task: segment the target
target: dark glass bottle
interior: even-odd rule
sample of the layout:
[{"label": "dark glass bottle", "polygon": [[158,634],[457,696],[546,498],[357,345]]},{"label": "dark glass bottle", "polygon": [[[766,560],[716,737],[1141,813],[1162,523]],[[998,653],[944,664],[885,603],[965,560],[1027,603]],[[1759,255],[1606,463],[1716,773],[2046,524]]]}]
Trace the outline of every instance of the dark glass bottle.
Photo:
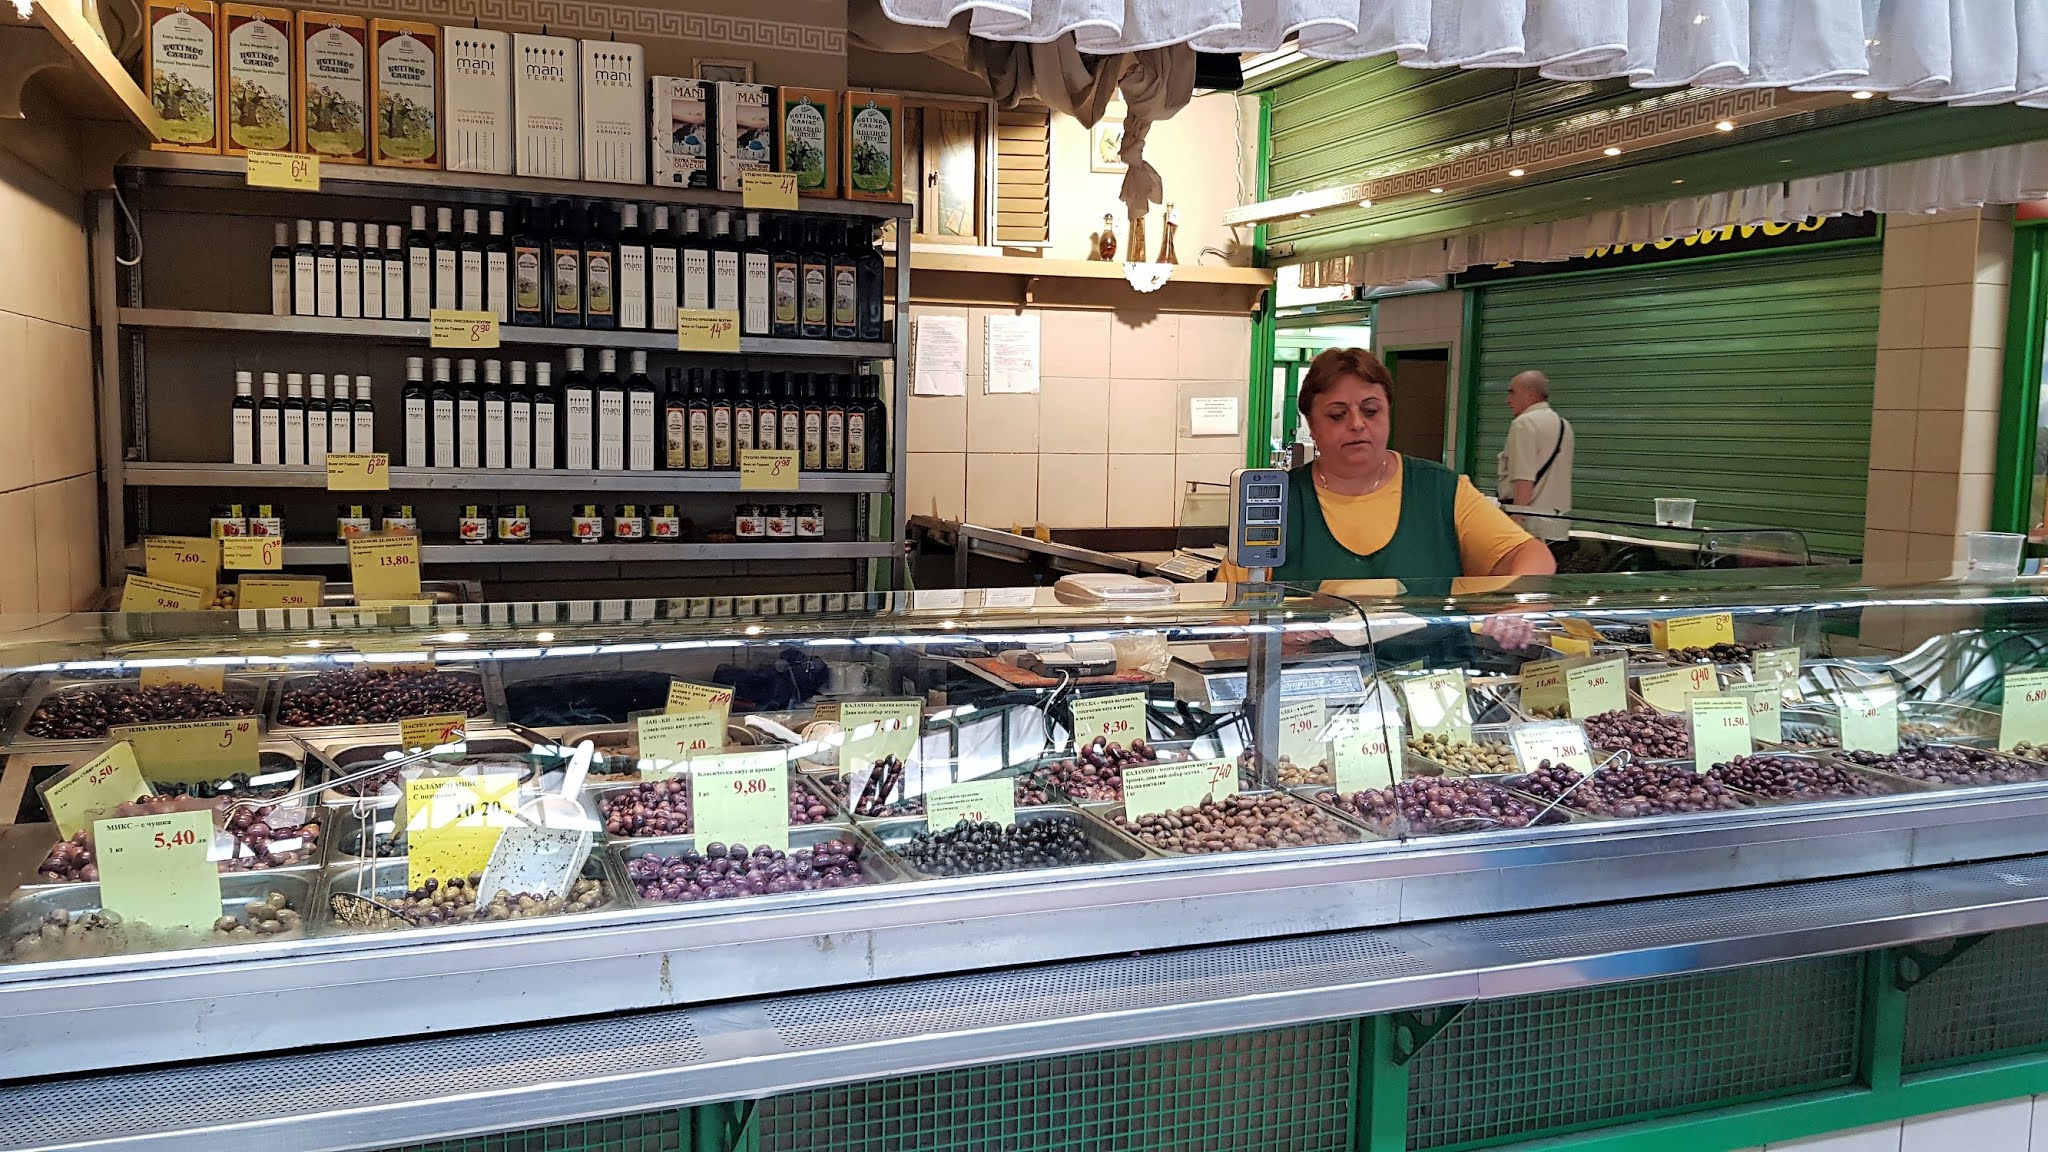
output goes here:
[{"label": "dark glass bottle", "polygon": [[566,352],[567,369],[562,382],[562,398],[561,413],[562,438],[561,467],[574,470],[589,470],[595,467],[595,420],[596,402],[594,390],[585,370],[585,354],[583,349],[573,348]]},{"label": "dark glass bottle", "polygon": [[615,294],[617,301],[617,327],[624,330],[645,330],[648,326],[648,242],[639,224],[639,205],[629,202],[620,207],[621,222],[616,242]]},{"label": "dark glass bottle", "polygon": [[740,246],[733,232],[731,212],[719,209],[713,216],[711,243],[711,307],[717,310],[739,312],[743,307],[740,264]]},{"label": "dark glass bottle", "polygon": [[688,466],[688,421],[687,398],[683,389],[683,372],[681,368],[669,367],[665,374],[662,421],[664,446],[663,467],[669,470],[686,470]]},{"label": "dark glass bottle", "polygon": [[482,395],[482,467],[492,469],[509,468],[510,395],[505,387],[502,362],[494,359],[484,361],[484,377]]},{"label": "dark glass bottle", "polygon": [[819,394],[818,374],[806,371],[802,374],[801,435],[801,469],[806,472],[824,471],[824,446],[825,430],[824,403]]},{"label": "dark glass bottle", "polygon": [[763,238],[760,212],[747,212],[742,251],[742,280],[741,333],[746,336],[766,337],[772,334],[772,261],[770,249]]},{"label": "dark glass bottle", "polygon": [[860,390],[862,406],[866,414],[865,425],[865,472],[890,472],[894,464],[889,455],[889,437],[887,411],[880,397],[880,382],[878,374],[869,368],[861,376]]},{"label": "dark glass bottle", "polygon": [[709,467],[713,470],[725,471],[736,468],[736,458],[734,452],[734,412],[731,394],[730,370],[719,368],[711,372],[710,423],[710,454]]},{"label": "dark glass bottle", "polygon": [[704,368],[694,367],[689,370],[689,387],[687,417],[687,467],[692,471],[708,471],[711,464],[711,405],[706,385]]},{"label": "dark glass bottle", "polygon": [[684,209],[682,233],[678,242],[680,287],[679,306],[684,309],[703,310],[711,308],[711,249],[706,239],[700,210],[695,208]]},{"label": "dark glass bottle", "polygon": [[733,379],[735,394],[732,401],[733,419],[733,442],[735,466],[742,452],[760,447],[756,434],[755,405],[760,386],[761,372],[753,370],[743,374],[735,373]]},{"label": "dark glass bottle", "polygon": [[868,221],[856,224],[853,257],[856,267],[856,287],[859,322],[859,339],[866,341],[880,341],[884,339],[884,261],[875,244],[874,225]]},{"label": "dark glass bottle", "polygon": [[512,288],[511,323],[522,326],[542,326],[548,324],[549,284],[549,264],[545,238],[536,234],[541,224],[538,203],[528,202],[519,210],[515,235],[510,239]]},{"label": "dark glass bottle", "polygon": [[339,264],[334,221],[321,220],[317,224],[318,241],[315,247],[316,314],[323,317],[339,317]]},{"label": "dark glass bottle", "polygon": [[401,393],[404,429],[404,467],[423,468],[431,466],[431,425],[430,400],[424,377],[425,365],[422,357],[408,357],[406,361],[406,378]]},{"label": "dark glass bottle", "polygon": [[846,449],[847,381],[843,375],[834,373],[823,377],[827,386],[823,412],[824,425],[823,466],[825,471],[836,472],[846,471]]},{"label": "dark glass bottle", "polygon": [[800,251],[801,267],[800,336],[810,339],[824,339],[830,337],[831,258],[820,239],[820,221],[806,220],[801,225],[802,247]]},{"label": "dark glass bottle", "polygon": [[658,424],[658,399],[655,387],[647,372],[647,352],[635,349],[630,355],[630,371],[626,381],[627,427],[626,468],[633,471],[654,471],[658,466],[657,430]]},{"label": "dark glass bottle", "polygon": [[433,305],[433,283],[434,261],[431,238],[426,225],[426,207],[414,204],[410,211],[410,226],[405,238],[406,292],[405,316],[414,320],[427,320]]},{"label": "dark glass bottle", "polygon": [[493,209],[487,215],[488,232],[485,243],[485,298],[487,303],[479,306],[493,312],[502,324],[511,323],[510,244],[505,232],[506,211]]},{"label": "dark glass bottle", "polygon": [[647,262],[649,329],[656,331],[674,331],[677,326],[676,312],[679,301],[679,274],[677,241],[671,225],[670,210],[667,205],[656,205],[653,210],[653,218],[647,241],[648,251]]},{"label": "dark glass bottle", "polygon": [[533,408],[533,465],[535,469],[556,469],[564,467],[561,456],[560,437],[562,422],[559,417],[562,405],[551,383],[552,364],[541,362],[534,367]]},{"label": "dark glass bottle", "polygon": [[457,446],[456,467],[473,469],[482,467],[481,445],[482,441],[482,413],[481,392],[479,388],[477,362],[470,358],[462,358],[457,364],[456,410],[457,414]]},{"label": "dark glass bottle", "polygon": [[459,274],[458,307],[473,311],[488,310],[489,306],[485,277],[486,247],[480,231],[480,214],[477,209],[465,208],[462,214],[462,231],[458,246]]},{"label": "dark glass bottle", "polygon": [[436,227],[432,242],[433,252],[433,308],[444,310],[459,309],[460,252],[459,243],[454,230],[452,208],[436,208]]},{"label": "dark glass bottle", "polygon": [[624,383],[617,371],[616,351],[607,348],[599,350],[599,371],[595,379],[597,466],[599,470],[616,471],[625,470],[626,412],[626,396]]},{"label": "dark glass bottle", "polygon": [[847,222],[835,222],[832,227],[834,234],[830,245],[830,334],[833,339],[844,340],[858,339],[860,334],[858,290],[859,273],[857,255],[852,244],[853,231]]},{"label": "dark glass bottle", "polygon": [[614,329],[617,325],[617,248],[609,211],[605,206],[594,204],[587,207],[584,243],[584,327],[595,329]]},{"label": "dark glass bottle", "polygon": [[771,333],[778,338],[797,338],[801,332],[802,283],[802,262],[794,233],[793,220],[779,219],[772,222],[770,229],[772,296]]},{"label": "dark glass bottle", "polygon": [[778,446],[780,450],[800,453],[803,445],[802,428],[802,406],[798,388],[798,375],[791,372],[781,372],[778,379]]},{"label": "dark glass bottle", "polygon": [[572,206],[565,202],[559,202],[554,207],[553,222],[547,244],[547,256],[549,268],[549,322],[554,327],[577,328],[583,327],[582,242],[573,225]]},{"label": "dark glass bottle", "polygon": [[451,468],[457,465],[457,436],[456,395],[451,383],[451,360],[444,357],[436,357],[432,364],[433,379],[429,397],[431,417],[431,449],[433,467]]},{"label": "dark glass bottle", "polygon": [[272,314],[281,316],[293,314],[292,301],[292,266],[293,254],[288,233],[288,225],[281,220],[274,224],[274,244],[270,254]]}]

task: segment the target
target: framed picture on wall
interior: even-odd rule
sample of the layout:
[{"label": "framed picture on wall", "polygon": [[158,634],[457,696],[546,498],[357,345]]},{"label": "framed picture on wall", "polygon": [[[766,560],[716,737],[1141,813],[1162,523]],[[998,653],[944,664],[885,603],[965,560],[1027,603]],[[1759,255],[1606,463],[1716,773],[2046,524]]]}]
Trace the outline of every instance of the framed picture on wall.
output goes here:
[{"label": "framed picture on wall", "polygon": [[1090,171],[1097,173],[1125,173],[1128,166],[1119,158],[1124,132],[1124,119],[1120,116],[1107,116],[1090,128]]},{"label": "framed picture on wall", "polygon": [[753,61],[742,59],[706,58],[694,58],[693,65],[696,80],[720,82],[752,83],[754,76]]}]

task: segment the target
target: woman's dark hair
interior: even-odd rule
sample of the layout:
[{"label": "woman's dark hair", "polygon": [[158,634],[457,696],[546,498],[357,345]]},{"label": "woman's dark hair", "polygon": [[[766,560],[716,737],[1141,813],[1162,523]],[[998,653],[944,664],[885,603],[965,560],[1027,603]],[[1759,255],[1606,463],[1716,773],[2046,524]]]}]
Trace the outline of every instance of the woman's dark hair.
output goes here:
[{"label": "woman's dark hair", "polygon": [[1351,376],[1381,387],[1391,408],[1393,384],[1391,376],[1382,364],[1367,350],[1360,348],[1332,348],[1319,353],[1312,361],[1302,380],[1297,396],[1297,411],[1306,418],[1318,397],[1344,377]]}]

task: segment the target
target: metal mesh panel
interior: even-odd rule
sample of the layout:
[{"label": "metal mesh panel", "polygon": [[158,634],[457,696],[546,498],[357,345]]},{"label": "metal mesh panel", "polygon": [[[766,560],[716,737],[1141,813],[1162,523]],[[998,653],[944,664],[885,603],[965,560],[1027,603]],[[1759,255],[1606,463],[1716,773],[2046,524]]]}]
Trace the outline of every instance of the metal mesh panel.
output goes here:
[{"label": "metal mesh panel", "polygon": [[1908,994],[1903,1061],[1907,1069],[1919,1069],[2048,1045],[2048,925],[1993,934],[1919,983]]},{"label": "metal mesh panel", "polygon": [[681,1152],[690,1145],[689,1113],[679,1109],[406,1146],[385,1152]]},{"label": "metal mesh panel", "polygon": [[823,1089],[765,1101],[759,1123],[761,1152],[800,1152],[827,1147],[838,1152],[1037,1152],[1105,1152],[1285,1148],[1292,1152],[1341,1151],[1347,1147],[1353,1062],[1350,1024],[1336,1023],[1193,1041],[1046,1058]]},{"label": "metal mesh panel", "polygon": [[1861,1003],[1858,959],[1829,957],[1600,988],[1528,996],[1474,1004],[1417,1055],[1411,1066],[1408,1128],[1410,1149],[1443,1149],[1494,1144],[1845,1083],[1852,1077]]}]

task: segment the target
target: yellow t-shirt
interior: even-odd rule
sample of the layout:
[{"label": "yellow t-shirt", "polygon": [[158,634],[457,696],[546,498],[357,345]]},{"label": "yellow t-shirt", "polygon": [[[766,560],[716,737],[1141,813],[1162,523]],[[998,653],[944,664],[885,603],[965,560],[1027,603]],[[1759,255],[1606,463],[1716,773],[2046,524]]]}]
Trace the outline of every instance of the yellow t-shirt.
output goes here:
[{"label": "yellow t-shirt", "polygon": [[[1316,492],[1326,524],[1339,544],[1357,554],[1368,555],[1386,547],[1395,533],[1400,516],[1403,470],[1397,455],[1392,480],[1377,491],[1361,496],[1335,494],[1319,487]],[[1496,505],[1479,494],[1469,478],[1459,475],[1454,506],[1455,527],[1463,572],[1471,576],[1486,576],[1514,549],[1534,539]],[[1220,582],[1246,581],[1248,572],[1226,562],[1214,577]]]}]

